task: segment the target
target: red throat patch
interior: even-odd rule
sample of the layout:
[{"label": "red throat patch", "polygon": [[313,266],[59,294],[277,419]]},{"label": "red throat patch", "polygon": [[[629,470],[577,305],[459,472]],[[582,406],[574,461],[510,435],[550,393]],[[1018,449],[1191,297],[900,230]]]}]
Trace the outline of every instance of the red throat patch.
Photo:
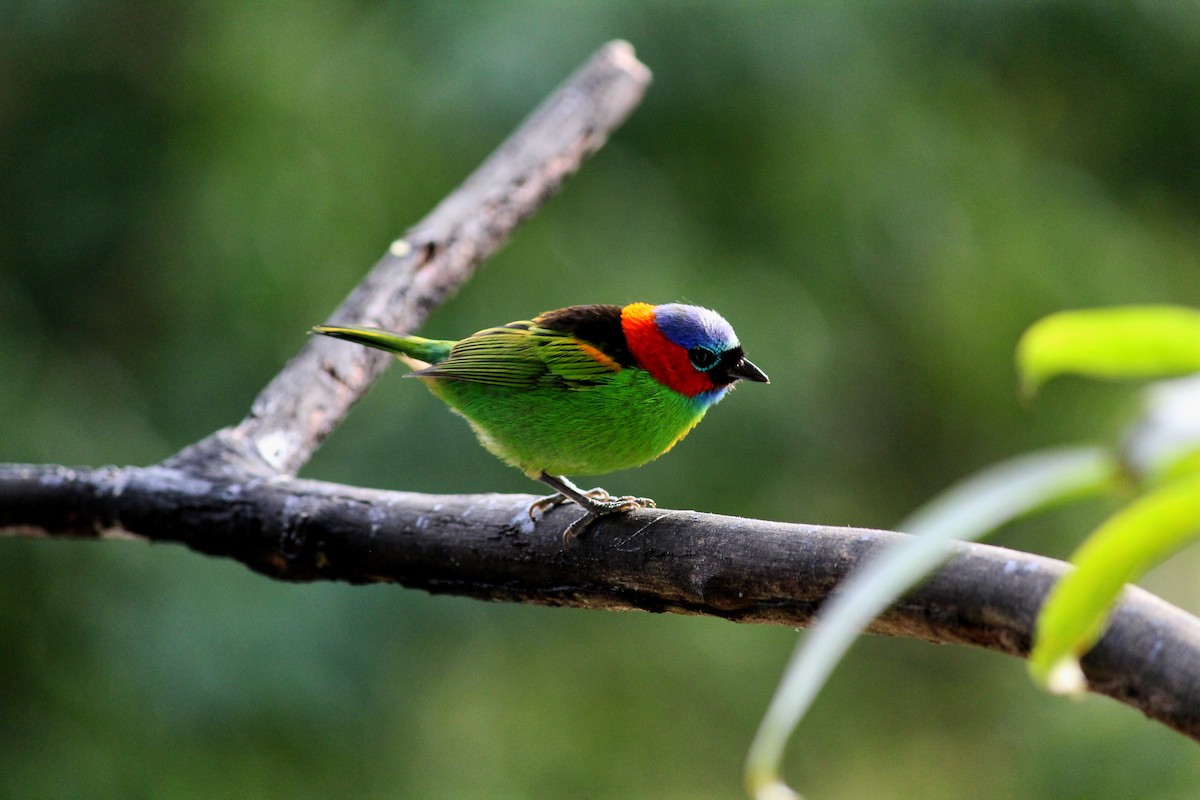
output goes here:
[{"label": "red throat patch", "polygon": [[690,397],[716,388],[709,377],[692,366],[686,349],[672,342],[661,333],[655,321],[653,305],[645,303],[634,303],[623,307],[621,314],[621,323],[628,347],[635,360],[660,383],[677,392]]}]

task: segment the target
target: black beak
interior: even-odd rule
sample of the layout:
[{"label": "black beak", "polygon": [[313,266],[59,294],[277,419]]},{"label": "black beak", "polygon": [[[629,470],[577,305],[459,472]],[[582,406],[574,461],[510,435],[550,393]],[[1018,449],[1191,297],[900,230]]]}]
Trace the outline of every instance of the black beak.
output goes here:
[{"label": "black beak", "polygon": [[756,382],[769,383],[769,378],[762,370],[746,358],[742,357],[726,370],[726,374],[732,379],[743,379]]}]

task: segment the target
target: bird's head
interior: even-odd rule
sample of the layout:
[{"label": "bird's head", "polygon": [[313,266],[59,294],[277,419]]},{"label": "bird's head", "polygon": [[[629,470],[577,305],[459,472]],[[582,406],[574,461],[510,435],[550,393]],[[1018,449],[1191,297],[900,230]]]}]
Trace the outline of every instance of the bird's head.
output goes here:
[{"label": "bird's head", "polygon": [[701,307],[679,304],[650,305],[643,302],[624,306],[621,313],[621,324],[630,352],[635,360],[660,383],[686,396],[714,402],[722,396],[726,388],[740,379],[769,383],[767,375],[745,357],[737,336],[728,322],[716,312]]}]

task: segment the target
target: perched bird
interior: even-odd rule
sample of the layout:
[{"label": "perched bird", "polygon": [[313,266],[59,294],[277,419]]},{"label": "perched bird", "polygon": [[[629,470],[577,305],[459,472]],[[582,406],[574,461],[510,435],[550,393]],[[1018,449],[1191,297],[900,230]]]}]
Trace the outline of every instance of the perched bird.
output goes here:
[{"label": "perched bird", "polygon": [[392,352],[416,370],[410,373],[470,423],[482,445],[499,458],[554,489],[557,494],[533,504],[530,515],[571,499],[587,512],[564,533],[564,543],[601,516],[654,506],[652,499],[625,496],[614,498],[602,489],[580,490],[564,474],[603,474],[644,464],[664,453],[687,434],[738,379],[769,383],[767,375],[746,358],[730,323],[714,311],[692,305],[635,303],[628,305],[578,305],[543,313],[533,319],[483,330],[459,341],[433,340],[368,328],[320,325],[312,331]]}]

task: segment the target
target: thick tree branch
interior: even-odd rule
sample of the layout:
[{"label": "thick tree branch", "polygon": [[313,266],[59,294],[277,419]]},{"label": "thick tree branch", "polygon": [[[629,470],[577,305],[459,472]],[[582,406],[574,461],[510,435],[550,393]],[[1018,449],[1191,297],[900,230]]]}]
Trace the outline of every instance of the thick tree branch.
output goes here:
[{"label": "thick tree branch", "polygon": [[[416,330],[427,315],[466,281],[484,260],[497,251],[521,222],[537,210],[636,108],[650,82],[650,71],[637,60],[629,43],[618,41],[607,44],[551,94],[483,164],[428,215],[396,242],[329,318],[332,323],[366,325],[400,331]],[[224,429],[177,454],[168,464],[202,472],[217,470],[273,475],[294,475],[392,360],[388,354],[367,348],[348,348],[315,336],[256,397],[249,414],[239,425]]]},{"label": "thick tree branch", "polygon": [[[490,600],[588,608],[700,614],[741,621],[806,627],[820,605],[857,564],[903,535],[884,531],[776,523],[686,511],[648,510],[598,521],[581,540],[564,549],[560,533],[578,511],[567,505],[535,524],[528,519],[529,495],[431,495],[367,490],[305,480],[204,478],[166,467],[87,470],[12,465],[0,468],[0,531],[57,536],[116,537],[178,542],[210,555],[231,558],[275,578],[299,581],[394,582],[407,587]],[[986,545],[962,544],[943,568],[872,625],[872,632],[975,646],[1022,657],[1027,654],[1038,607],[1050,586],[1068,568],[1063,562]],[[1190,737],[1200,740],[1200,621],[1141,589],[1128,588],[1104,638],[1082,663],[1092,690],[1122,701]]]}]

